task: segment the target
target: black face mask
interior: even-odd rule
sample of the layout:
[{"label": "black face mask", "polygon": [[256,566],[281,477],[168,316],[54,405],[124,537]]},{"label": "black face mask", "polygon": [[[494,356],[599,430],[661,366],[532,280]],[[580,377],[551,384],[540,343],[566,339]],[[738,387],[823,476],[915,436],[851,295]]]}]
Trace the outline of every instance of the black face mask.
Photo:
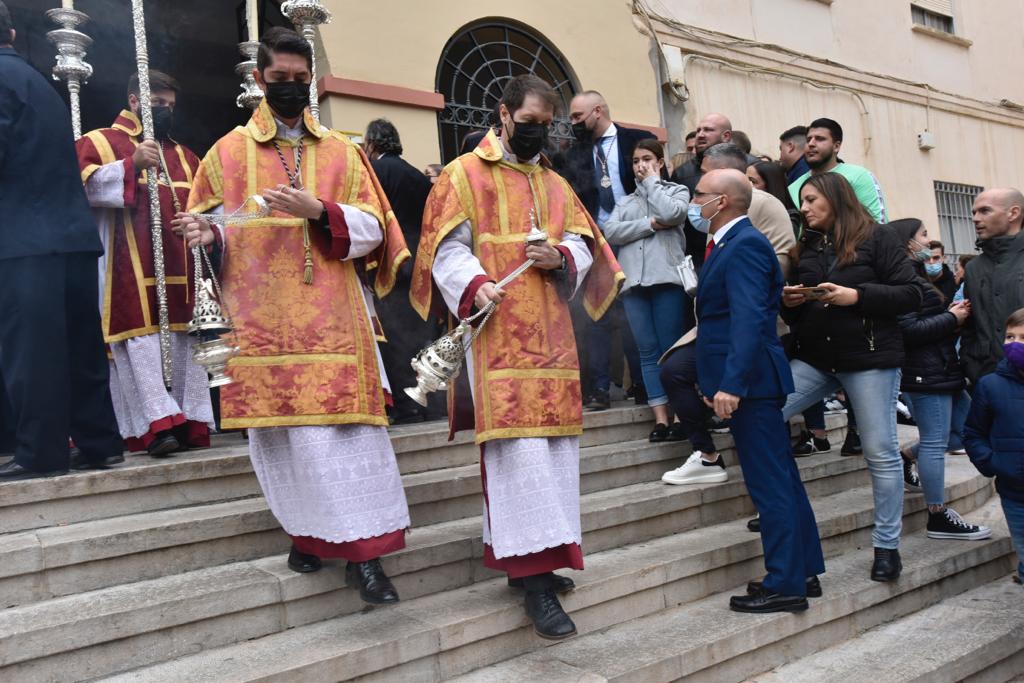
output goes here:
[{"label": "black face mask", "polygon": [[514,154],[521,160],[525,161],[531,159],[541,152],[547,142],[548,132],[548,125],[534,122],[520,122],[510,121],[514,126],[514,132],[508,137],[508,144]]},{"label": "black face mask", "polygon": [[266,96],[267,102],[271,109],[282,118],[290,119],[298,117],[309,104],[310,92],[309,84],[297,81],[266,83]]},{"label": "black face mask", "polygon": [[571,129],[574,137],[579,143],[584,143],[592,141],[593,137],[593,131],[586,127],[585,121],[580,121],[571,125]]},{"label": "black face mask", "polygon": [[171,130],[172,130],[174,121],[174,114],[172,108],[165,106],[160,106],[156,107],[152,107],[152,113],[154,132],[154,137],[158,140],[165,140],[169,139]]}]

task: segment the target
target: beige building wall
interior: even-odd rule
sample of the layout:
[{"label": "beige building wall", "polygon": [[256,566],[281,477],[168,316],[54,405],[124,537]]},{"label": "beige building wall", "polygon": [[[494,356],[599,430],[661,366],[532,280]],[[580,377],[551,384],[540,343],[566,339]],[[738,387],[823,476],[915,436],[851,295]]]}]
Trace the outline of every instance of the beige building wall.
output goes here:
[{"label": "beige building wall", "polygon": [[[611,104],[614,116],[619,120],[652,126],[661,126],[656,78],[648,54],[650,42],[634,28],[631,7],[627,0],[561,0],[557,2],[490,0],[467,2],[421,2],[410,0],[378,0],[374,2],[324,1],[335,17],[333,22],[320,28],[322,46],[318,71],[343,78],[434,92],[438,62],[445,44],[461,27],[485,18],[508,19],[520,23],[546,38],[574,71],[582,88],[601,90]],[[324,105],[324,121],[333,127],[344,131],[362,131],[370,120],[380,116],[388,118],[399,128],[408,161],[419,167],[440,161],[436,110],[332,95]]]}]

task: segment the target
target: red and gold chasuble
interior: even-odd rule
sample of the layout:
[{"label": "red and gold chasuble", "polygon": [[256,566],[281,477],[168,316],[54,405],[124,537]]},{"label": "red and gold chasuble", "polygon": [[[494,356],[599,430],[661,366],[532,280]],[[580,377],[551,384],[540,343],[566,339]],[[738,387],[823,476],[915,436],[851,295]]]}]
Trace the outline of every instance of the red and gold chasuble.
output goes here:
[{"label": "red and gold chasuble", "polygon": [[[538,227],[548,233],[550,243],[559,244],[569,232],[583,237],[595,259],[582,291],[585,309],[596,321],[613,302],[623,277],[609,246],[564,178],[544,166],[506,162],[500,141],[492,131],[472,153],[461,156],[445,168],[427,200],[410,295],[414,308],[426,319],[434,299],[432,269],[439,244],[453,229],[469,219],[473,235],[473,252],[489,276],[498,281],[524,261],[531,209],[535,211]],[[549,274],[532,267],[506,288],[507,295],[472,346],[476,443],[499,438],[544,437],[579,435],[582,431],[582,405],[578,359],[569,307]]]},{"label": "red and gold chasuble", "polygon": [[[123,160],[125,164],[125,209],[111,209],[117,213],[107,236],[108,249],[102,311],[102,323],[105,340],[109,343],[159,332],[158,311],[153,257],[147,170],[137,177],[131,158],[141,140],[142,128],[137,115],[123,110],[111,128],[91,131],[77,141],[76,146],[83,184],[102,166]],[[188,302],[194,286],[182,239],[170,230],[175,210],[172,191],[183,210],[186,205],[199,160],[190,150],[172,141],[161,142],[169,179],[162,171],[158,174],[168,310],[172,331],[186,331],[192,316],[192,306]]]},{"label": "red and gold chasuble", "polygon": [[[377,294],[384,297],[392,288],[398,267],[409,256],[398,224],[362,150],[338,132],[320,128],[306,111],[304,120],[307,132],[301,141],[276,140],[293,170],[297,145],[303,145],[301,176],[305,188],[324,202],[346,204],[377,217],[385,237],[381,246],[364,258],[344,261],[328,257],[332,240],[321,227],[309,225],[313,266],[312,284],[304,284],[304,220],[276,212],[265,218],[226,227],[222,284],[226,305],[238,333],[242,353],[228,364],[234,383],[221,388],[222,425],[227,428],[349,424],[386,425],[385,406],[376,355],[373,330],[363,297],[362,276],[371,277]],[[273,144],[277,125],[264,100],[245,127],[239,127],[219,140],[203,160],[187,208],[196,214],[221,205],[227,215],[239,208],[250,196],[290,182]]]}]

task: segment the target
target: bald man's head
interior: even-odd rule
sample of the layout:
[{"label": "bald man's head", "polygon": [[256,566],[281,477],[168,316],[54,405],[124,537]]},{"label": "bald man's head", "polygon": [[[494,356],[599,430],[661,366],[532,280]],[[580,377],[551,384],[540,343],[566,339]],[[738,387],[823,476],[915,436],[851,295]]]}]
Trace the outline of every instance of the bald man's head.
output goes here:
[{"label": "bald man's head", "polygon": [[732,125],[729,119],[722,114],[712,113],[705,116],[700,122],[697,128],[697,135],[695,139],[695,149],[698,154],[702,154],[709,147],[722,142],[731,142],[732,130]]},{"label": "bald man's head", "polygon": [[711,170],[702,176],[695,189],[694,196],[695,203],[708,205],[702,209],[702,214],[711,219],[711,232],[714,233],[717,229],[736,218],[746,214],[749,209],[752,196],[752,187],[745,173],[732,169]]},{"label": "bald man's head", "polygon": [[607,129],[611,122],[609,107],[605,99],[598,91],[589,90],[577,94],[570,103],[569,119],[573,127],[574,136],[581,141],[586,141],[602,135]]},{"label": "bald man's head", "polygon": [[1020,232],[1024,218],[1024,194],[1014,188],[993,188],[984,191],[976,197],[973,207],[973,219],[978,240],[986,240],[1003,236],[1015,235]]}]

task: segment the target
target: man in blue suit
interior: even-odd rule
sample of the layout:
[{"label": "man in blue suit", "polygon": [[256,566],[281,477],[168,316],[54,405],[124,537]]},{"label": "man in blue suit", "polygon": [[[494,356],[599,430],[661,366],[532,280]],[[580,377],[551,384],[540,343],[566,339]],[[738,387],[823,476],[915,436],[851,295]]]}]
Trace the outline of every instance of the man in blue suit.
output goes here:
[{"label": "man in blue suit", "polygon": [[775,330],[784,279],[772,245],[746,216],[752,194],[750,182],[740,171],[726,169],[707,172],[698,183],[689,210],[690,224],[712,236],[697,290],[697,362],[700,391],[721,419],[731,419],[731,429],[748,491],[760,515],[766,574],[763,581],[750,582],[747,595],[731,597],[730,608],[742,612],[802,611],[808,608],[807,596],[816,597],[822,592],[816,575],[825,570],[815,519],[794,461],[782,407],[794,387],[789,365]]},{"label": "man in blue suit", "polygon": [[[109,373],[100,325],[97,259],[103,250],[80,178],[69,114],[57,91],[12,48],[15,34],[7,7],[0,1],[0,240],[0,370],[11,407],[15,439],[14,459],[0,466],[0,481],[64,473],[72,466],[79,468],[99,467],[124,458],[109,391]],[[67,436],[71,436],[81,452],[72,463]]]}]

